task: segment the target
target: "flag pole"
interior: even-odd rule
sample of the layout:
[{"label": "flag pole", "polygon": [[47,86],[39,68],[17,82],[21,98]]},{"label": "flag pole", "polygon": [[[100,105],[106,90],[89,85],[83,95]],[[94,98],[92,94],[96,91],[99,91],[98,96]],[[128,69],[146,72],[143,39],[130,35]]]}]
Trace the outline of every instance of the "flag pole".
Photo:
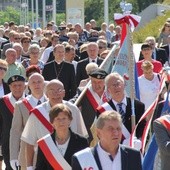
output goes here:
[{"label": "flag pole", "polygon": [[129,25],[127,25],[127,36],[129,37],[127,37],[129,41],[128,46],[128,55],[129,65],[129,69],[130,85],[130,91],[131,107],[132,111],[131,118],[131,124],[132,132],[136,124],[135,111],[134,104],[134,100],[136,95],[135,94],[135,89],[134,70],[135,63],[133,50],[133,46],[132,33]]}]

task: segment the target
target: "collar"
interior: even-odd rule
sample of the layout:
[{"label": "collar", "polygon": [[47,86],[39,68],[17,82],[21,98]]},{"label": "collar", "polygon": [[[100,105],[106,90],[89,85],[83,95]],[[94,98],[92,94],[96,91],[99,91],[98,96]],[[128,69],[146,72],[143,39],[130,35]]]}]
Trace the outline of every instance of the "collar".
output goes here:
[{"label": "collar", "polygon": [[[121,102],[122,103],[126,106],[127,106],[127,102],[126,95]],[[120,104],[118,102],[113,99],[112,100],[113,104],[116,106],[118,105],[116,104]]]},{"label": "collar", "polygon": [[41,103],[45,102],[45,99],[44,94],[40,99],[35,98],[32,94],[31,97],[32,97],[34,102],[37,103],[38,103],[39,99],[41,101]]},{"label": "collar", "polygon": [[91,59],[89,56],[89,63],[93,61],[91,60],[94,60],[96,64],[97,62],[97,56],[95,59]]},{"label": "collar", "polygon": [[[98,142],[97,147],[98,152],[103,155],[107,155],[109,158],[110,153],[107,152],[101,147],[100,142]],[[118,147],[118,151],[115,155],[115,156],[119,154],[120,154],[120,144]]]}]

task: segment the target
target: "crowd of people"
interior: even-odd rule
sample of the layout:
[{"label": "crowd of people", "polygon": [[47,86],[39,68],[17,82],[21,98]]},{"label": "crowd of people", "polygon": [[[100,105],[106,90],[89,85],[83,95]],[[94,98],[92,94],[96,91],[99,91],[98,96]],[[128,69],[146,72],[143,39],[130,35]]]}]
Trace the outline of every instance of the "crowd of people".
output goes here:
[{"label": "crowd of people", "polygon": [[[0,144],[1,148],[0,159],[0,170],[2,169],[2,161],[4,161],[7,170],[15,170],[19,169],[24,170],[50,170],[54,169],[75,170],[83,169],[108,170],[114,169],[123,170],[142,170],[142,162],[140,150],[142,145],[141,140],[148,118],[141,121],[137,128],[135,137],[132,141],[134,148],[131,148],[132,116],[133,110],[135,113],[135,122],[138,123],[144,113],[152,104],[159,94],[159,103],[163,103],[169,90],[168,85],[170,80],[166,78],[166,86],[161,94],[160,89],[162,71],[165,66],[169,66],[170,58],[169,52],[170,46],[170,20],[167,20],[161,31],[158,43],[154,37],[150,36],[142,43],[139,59],[136,63],[139,85],[140,96],[133,101],[127,94],[125,90],[126,83],[124,77],[117,72],[109,73],[99,67],[101,65],[115,43],[119,43],[121,36],[121,25],[118,25],[102,23],[100,27],[97,27],[96,21],[93,19],[86,23],[84,29],[80,23],[74,24],[62,22],[60,26],[56,26],[53,22],[49,22],[44,29],[38,28],[32,29],[28,23],[26,26],[20,25],[16,25],[13,21],[4,23],[0,28],[0,46],[1,50],[0,69]],[[157,131],[157,122],[163,122],[158,119],[161,115],[161,109],[155,109],[154,118],[154,130]],[[166,167],[167,158],[163,148],[161,151],[163,162],[162,167]],[[158,138],[159,146],[162,147],[160,138],[157,134]]]}]

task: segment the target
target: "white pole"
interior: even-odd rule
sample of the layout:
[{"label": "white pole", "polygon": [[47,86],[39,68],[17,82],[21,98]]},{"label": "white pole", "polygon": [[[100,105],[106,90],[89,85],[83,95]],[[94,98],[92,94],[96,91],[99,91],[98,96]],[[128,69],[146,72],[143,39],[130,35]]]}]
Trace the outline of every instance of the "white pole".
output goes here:
[{"label": "white pole", "polygon": [[55,24],[56,22],[56,0],[53,0],[53,17],[52,17]]},{"label": "white pole", "polygon": [[43,9],[42,13],[43,17],[43,23],[42,28],[45,28],[46,24],[46,9],[45,8],[46,4],[46,0],[43,0],[43,4],[41,5],[43,5]]},{"label": "white pole", "polygon": [[32,17],[32,28],[34,28],[34,0],[31,0],[31,5]]},{"label": "white pole", "polygon": [[108,0],[104,0],[104,22],[108,25],[109,24],[108,13]]},{"label": "white pole", "polygon": [[36,29],[38,26],[38,0],[36,0]]}]

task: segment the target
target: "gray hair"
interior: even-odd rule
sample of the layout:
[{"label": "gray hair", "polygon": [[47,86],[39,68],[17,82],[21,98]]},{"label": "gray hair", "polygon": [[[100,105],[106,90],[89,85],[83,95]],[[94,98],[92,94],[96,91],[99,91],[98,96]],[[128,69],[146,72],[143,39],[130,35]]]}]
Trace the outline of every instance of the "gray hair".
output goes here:
[{"label": "gray hair", "polygon": [[104,127],[105,123],[105,121],[113,120],[116,121],[120,122],[121,125],[122,123],[121,115],[117,112],[113,110],[114,111],[106,111],[100,114],[100,115],[96,122],[96,128],[98,129],[102,129]]}]

